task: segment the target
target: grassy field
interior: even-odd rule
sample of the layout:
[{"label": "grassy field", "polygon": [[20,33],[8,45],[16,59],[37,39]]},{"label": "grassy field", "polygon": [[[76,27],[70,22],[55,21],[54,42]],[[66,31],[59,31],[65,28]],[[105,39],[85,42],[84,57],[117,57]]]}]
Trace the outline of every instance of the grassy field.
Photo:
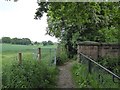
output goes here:
[{"label": "grassy field", "polygon": [[[48,56],[51,57],[49,56],[51,52],[53,54],[52,51],[53,51],[55,50],[53,49],[58,47],[55,45],[44,46],[40,45],[21,45],[7,44],[0,44],[0,47],[2,47],[2,53],[0,53],[0,55],[2,58],[3,64],[5,63],[3,62],[8,63],[12,62],[12,61],[17,59],[18,57],[18,53],[21,52],[22,52],[23,56],[23,60],[24,59],[28,58],[26,59],[30,58],[28,59],[32,58],[30,59],[35,59],[35,57],[38,57],[36,55],[38,51],[38,48],[41,48],[42,58],[43,59],[47,57],[43,57],[47,55],[46,54],[48,54],[47,56]],[[51,48],[53,50],[51,51],[50,50]]]},{"label": "grassy field", "polygon": [[58,46],[56,45],[49,45],[45,46],[39,45],[21,45],[7,44],[0,44],[0,47],[2,47],[2,52],[13,52],[11,51],[15,52],[16,50],[16,52],[21,51],[31,50],[36,49],[40,47],[41,48],[56,48]]},{"label": "grassy field", "polygon": [[[3,76],[3,87],[19,87],[17,88],[26,87],[51,87],[51,86],[52,83],[54,86],[56,71],[53,67],[50,66],[55,56],[55,51],[57,47],[57,45],[41,46],[43,45],[22,45],[4,44],[0,44],[0,47],[2,47],[2,52],[0,54],[1,57],[0,62],[2,64]],[[18,64],[18,53],[21,52],[22,52],[22,70],[21,72],[21,67],[17,66]],[[38,51],[38,48],[41,48],[41,60],[39,64],[38,62],[37,55]],[[23,80],[22,81],[21,76],[24,78],[28,78],[27,77],[22,75],[25,74],[30,77],[29,80],[30,83],[29,84],[27,80]],[[39,81],[39,85],[37,86],[36,86],[38,82],[36,79],[36,78],[40,79]],[[51,78],[46,76],[46,75],[50,75],[51,77]],[[25,70],[28,73],[24,73]],[[19,73],[18,77],[17,74],[17,73]],[[34,75],[34,77],[30,76],[33,75]],[[42,79],[39,78],[43,78],[43,81]],[[36,85],[32,85],[35,84],[36,82]],[[39,86],[40,84],[42,86]],[[13,78],[16,77],[18,78]],[[48,82],[51,82],[51,84],[50,83]],[[37,65],[37,69],[36,67]],[[31,71],[32,69],[32,73]],[[45,76],[47,77],[44,77]]]}]

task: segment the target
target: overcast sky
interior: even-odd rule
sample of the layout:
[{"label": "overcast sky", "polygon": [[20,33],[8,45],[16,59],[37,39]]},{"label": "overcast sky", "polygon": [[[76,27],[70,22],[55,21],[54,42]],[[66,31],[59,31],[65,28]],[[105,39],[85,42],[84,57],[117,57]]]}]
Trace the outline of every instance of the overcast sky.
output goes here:
[{"label": "overcast sky", "polygon": [[36,10],[38,6],[36,2],[38,1],[36,0],[20,0],[17,2],[12,2],[14,1],[9,2],[8,0],[8,2],[4,0],[0,0],[0,38],[4,36],[7,36],[12,38],[16,37],[21,38],[29,38],[33,41],[39,41],[37,42],[52,40],[50,41],[56,42],[57,40],[57,39],[48,35],[45,35],[46,31],[47,24],[47,20],[45,19],[47,19],[46,15],[43,16],[41,20],[35,20],[34,17]]}]

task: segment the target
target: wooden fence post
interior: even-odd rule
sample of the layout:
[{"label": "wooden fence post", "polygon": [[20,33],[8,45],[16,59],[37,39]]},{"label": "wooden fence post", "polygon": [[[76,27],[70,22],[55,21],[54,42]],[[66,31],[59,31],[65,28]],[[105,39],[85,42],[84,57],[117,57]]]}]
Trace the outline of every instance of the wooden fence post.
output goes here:
[{"label": "wooden fence post", "polygon": [[38,48],[38,59],[40,62],[41,58],[41,48]]},{"label": "wooden fence post", "polygon": [[18,56],[19,64],[23,63],[22,62],[22,53],[20,52],[19,51]]}]

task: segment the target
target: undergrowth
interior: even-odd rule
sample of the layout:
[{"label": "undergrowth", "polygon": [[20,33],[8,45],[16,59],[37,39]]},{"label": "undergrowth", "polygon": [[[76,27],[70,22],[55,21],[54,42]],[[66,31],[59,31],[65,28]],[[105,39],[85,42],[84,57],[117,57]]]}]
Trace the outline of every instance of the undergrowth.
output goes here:
[{"label": "undergrowth", "polygon": [[112,77],[107,74],[103,73],[100,74],[104,77],[102,77],[103,81],[99,81],[98,74],[99,76],[98,72],[94,72],[90,73],[92,74],[88,73],[87,66],[80,63],[76,63],[78,62],[74,63],[74,64],[71,71],[72,71],[72,75],[76,85],[78,88],[120,88],[119,83],[115,83],[112,81]]},{"label": "undergrowth", "polygon": [[3,86],[1,87],[6,88],[51,88],[56,87],[56,81],[57,81],[56,79],[58,72],[57,68],[53,65],[54,66],[49,66],[42,62],[34,61],[30,60],[26,60],[24,61],[23,61],[21,65],[20,64],[19,66],[17,62],[15,62],[8,66],[4,66],[2,72],[3,70],[2,77],[2,84]]},{"label": "undergrowth", "polygon": [[57,60],[56,64],[59,65],[61,65],[68,61],[68,57],[67,52],[64,46],[65,45],[58,45],[57,56]]}]

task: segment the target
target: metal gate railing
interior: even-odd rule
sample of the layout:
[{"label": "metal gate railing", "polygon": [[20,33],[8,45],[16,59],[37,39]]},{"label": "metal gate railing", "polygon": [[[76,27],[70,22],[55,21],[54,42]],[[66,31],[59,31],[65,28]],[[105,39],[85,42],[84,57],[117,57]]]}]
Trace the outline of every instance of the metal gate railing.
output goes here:
[{"label": "metal gate railing", "polygon": [[88,67],[86,67],[87,73],[85,74],[89,74],[94,75],[95,80],[97,80],[98,84],[102,86],[103,87],[108,88],[112,87],[110,88],[116,88],[120,87],[120,76],[117,75],[112,72],[103,66],[98,63],[94,60],[90,58],[82,53],[80,53],[80,63],[81,63],[86,66]]}]

